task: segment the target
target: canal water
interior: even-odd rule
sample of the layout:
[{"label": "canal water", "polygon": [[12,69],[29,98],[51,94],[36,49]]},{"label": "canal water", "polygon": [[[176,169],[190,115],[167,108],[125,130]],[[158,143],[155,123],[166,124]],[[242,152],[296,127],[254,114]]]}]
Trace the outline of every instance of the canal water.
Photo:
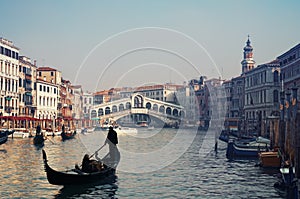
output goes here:
[{"label": "canal water", "polygon": [[[217,154],[214,150],[213,141],[207,141],[207,137],[214,137],[214,132],[193,132],[193,130],[183,130],[179,132],[175,129],[161,129],[157,132],[139,130],[137,135],[125,134],[119,135],[119,146],[121,153],[120,169],[116,173],[116,177],[106,184],[70,187],[57,186],[49,184],[44,171],[42,157],[42,149],[46,150],[50,166],[58,170],[64,170],[72,168],[75,163],[80,163],[84,153],[92,154],[94,149],[98,148],[102,145],[106,132],[94,132],[83,135],[79,133],[75,139],[64,141],[59,137],[49,137],[42,148],[34,146],[31,138],[21,139],[9,139],[7,143],[0,146],[0,198],[139,198],[255,198],[282,198],[272,186],[277,180],[277,170],[266,170],[255,166],[257,160],[244,160],[228,161],[225,156],[226,150],[226,144],[219,141]],[[174,155],[175,159],[166,163],[160,160],[165,155],[157,153],[157,161],[150,161],[161,166],[153,169],[149,168],[149,164],[146,160],[144,165],[135,161],[125,161],[126,155],[121,155],[129,152],[143,154],[154,152],[174,139],[180,133],[180,139],[184,141],[192,141],[188,148],[181,148],[180,144],[176,143],[177,147],[168,148],[169,153]],[[98,152],[105,155],[106,151]],[[130,170],[130,163],[134,169]],[[183,152],[176,149],[184,149]]]}]

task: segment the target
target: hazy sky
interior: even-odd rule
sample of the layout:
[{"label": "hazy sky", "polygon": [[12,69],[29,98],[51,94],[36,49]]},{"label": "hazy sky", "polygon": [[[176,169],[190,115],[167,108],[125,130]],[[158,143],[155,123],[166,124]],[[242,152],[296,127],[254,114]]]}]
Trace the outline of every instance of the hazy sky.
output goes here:
[{"label": "hazy sky", "polygon": [[254,0],[250,1],[236,0],[179,1],[171,0],[126,1],[76,0],[45,1],[31,0],[0,0],[1,20],[0,36],[12,41],[20,49],[20,54],[37,60],[38,66],[50,66],[62,71],[64,79],[68,79],[74,84],[82,84],[85,90],[93,91],[97,90],[123,86],[137,86],[146,84],[171,82],[180,83],[204,75],[211,77],[217,77],[221,76],[226,79],[237,76],[241,73],[242,51],[249,33],[254,51],[254,58],[257,64],[267,63],[300,42],[299,36],[300,28],[300,0]]}]

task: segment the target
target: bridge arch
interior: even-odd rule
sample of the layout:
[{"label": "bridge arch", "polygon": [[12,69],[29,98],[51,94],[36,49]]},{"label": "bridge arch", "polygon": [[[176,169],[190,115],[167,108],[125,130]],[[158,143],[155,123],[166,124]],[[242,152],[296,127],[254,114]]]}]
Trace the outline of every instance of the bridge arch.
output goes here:
[{"label": "bridge arch", "polygon": [[112,113],[114,113],[118,111],[117,107],[118,106],[114,105],[112,107]]},{"label": "bridge arch", "polygon": [[139,95],[135,95],[137,96],[134,96],[134,108],[143,108],[143,103],[144,101],[143,96]]},{"label": "bridge arch", "polygon": [[130,120],[129,116],[139,117],[139,120],[144,118],[146,116],[153,116],[162,121],[166,123],[171,123],[177,120],[178,121],[181,119],[179,118],[186,115],[182,106],[162,101],[145,97],[139,93],[134,93],[130,97],[101,104],[97,105],[91,110],[91,115],[93,119],[98,117],[102,119],[114,118],[114,120],[118,120],[120,118],[125,117],[124,120],[126,122]]},{"label": "bridge arch", "polygon": [[171,115],[172,113],[172,111],[170,107],[167,107],[166,109],[166,113],[167,115]]},{"label": "bridge arch", "polygon": [[156,104],[153,105],[153,110],[157,112],[158,112],[158,105]]},{"label": "bridge arch", "polygon": [[127,110],[128,109],[131,109],[131,103],[130,102],[126,102],[125,106]]},{"label": "bridge arch", "polygon": [[103,114],[103,110],[104,109],[100,108],[98,110],[98,116],[102,116],[104,113]]},{"label": "bridge arch", "polygon": [[151,105],[152,106],[150,102],[147,102],[146,104],[146,108],[149,109],[151,109]]},{"label": "bridge arch", "polygon": [[110,107],[106,107],[105,110],[105,115],[112,113],[111,112],[111,111]]},{"label": "bridge arch", "polygon": [[119,104],[119,111],[123,111],[124,109],[124,104],[120,103],[122,104]]},{"label": "bridge arch", "polygon": [[179,116],[178,113],[179,113],[177,109],[173,109],[173,116],[177,116],[175,117]]},{"label": "bridge arch", "polygon": [[165,109],[164,105],[161,105],[159,108],[159,112],[164,114],[165,113]]},{"label": "bridge arch", "polygon": [[184,118],[185,116],[185,112],[184,111],[180,111],[179,114],[180,117]]}]

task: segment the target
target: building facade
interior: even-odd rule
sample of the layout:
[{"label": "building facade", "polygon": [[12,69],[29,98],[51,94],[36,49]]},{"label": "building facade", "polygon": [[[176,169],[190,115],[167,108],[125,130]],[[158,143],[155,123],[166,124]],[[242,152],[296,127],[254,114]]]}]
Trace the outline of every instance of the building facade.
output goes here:
[{"label": "building facade", "polygon": [[19,115],[21,116],[25,116],[34,117],[36,110],[37,106],[36,85],[36,65],[31,63],[31,62],[30,58],[23,56],[19,56]]},{"label": "building facade", "polygon": [[69,80],[65,80],[63,79],[61,80],[60,91],[60,101],[61,105],[59,107],[58,105],[59,115],[59,119],[63,121],[67,121],[72,120],[73,116],[73,103],[74,95],[71,83]]},{"label": "building facade", "polygon": [[36,115],[35,117],[42,120],[43,122],[42,127],[48,128],[46,127],[47,123],[48,125],[52,122],[45,122],[48,121],[55,121],[57,118],[57,105],[58,87],[56,84],[45,81],[39,79],[36,81],[37,89],[36,95],[37,97],[37,102]]},{"label": "building facade", "polygon": [[[283,82],[283,90],[286,91],[290,90],[290,92],[293,88],[297,87],[299,88],[300,83],[300,43],[283,54],[277,57],[277,59],[280,65],[281,71],[281,75]],[[297,96],[300,96],[300,89],[299,89],[297,91]],[[300,99],[298,102],[299,103]]]},{"label": "building facade", "polygon": [[183,87],[182,85],[168,84],[163,84],[161,85],[157,85],[143,86],[135,88],[133,92],[135,93],[139,93],[143,95],[152,99],[163,101],[165,102],[177,104],[176,93],[177,90]]},{"label": "building facade", "polygon": [[75,124],[76,128],[81,128],[83,125],[82,121],[83,117],[83,94],[82,87],[79,85],[73,85],[72,87],[73,93],[74,99],[73,97],[73,101],[72,116],[74,120],[75,118]]},{"label": "building facade", "polygon": [[252,132],[269,137],[269,132],[267,132],[268,127],[267,129],[266,125],[268,117],[271,116],[278,115],[279,106],[280,102],[280,95],[279,97],[281,87],[279,74],[280,70],[279,64],[276,60],[269,63],[260,65],[253,69],[245,73],[245,105],[244,107],[246,124],[246,129],[248,132]]},{"label": "building facade", "polygon": [[19,112],[19,97],[18,93],[19,89],[19,50],[12,42],[7,40],[3,38],[0,38],[0,115],[5,116],[17,116]]}]

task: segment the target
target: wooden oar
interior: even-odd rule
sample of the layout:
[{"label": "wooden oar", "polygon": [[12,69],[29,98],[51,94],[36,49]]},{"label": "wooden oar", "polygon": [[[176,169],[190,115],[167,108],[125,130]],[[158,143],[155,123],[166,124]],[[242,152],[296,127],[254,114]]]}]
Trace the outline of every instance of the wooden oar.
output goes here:
[{"label": "wooden oar", "polygon": [[107,144],[104,144],[104,145],[99,148],[99,149],[94,152],[95,153],[91,155],[90,158],[91,158],[99,151]]},{"label": "wooden oar", "polygon": [[53,144],[55,144],[55,142],[51,139],[47,137],[48,140]]}]

